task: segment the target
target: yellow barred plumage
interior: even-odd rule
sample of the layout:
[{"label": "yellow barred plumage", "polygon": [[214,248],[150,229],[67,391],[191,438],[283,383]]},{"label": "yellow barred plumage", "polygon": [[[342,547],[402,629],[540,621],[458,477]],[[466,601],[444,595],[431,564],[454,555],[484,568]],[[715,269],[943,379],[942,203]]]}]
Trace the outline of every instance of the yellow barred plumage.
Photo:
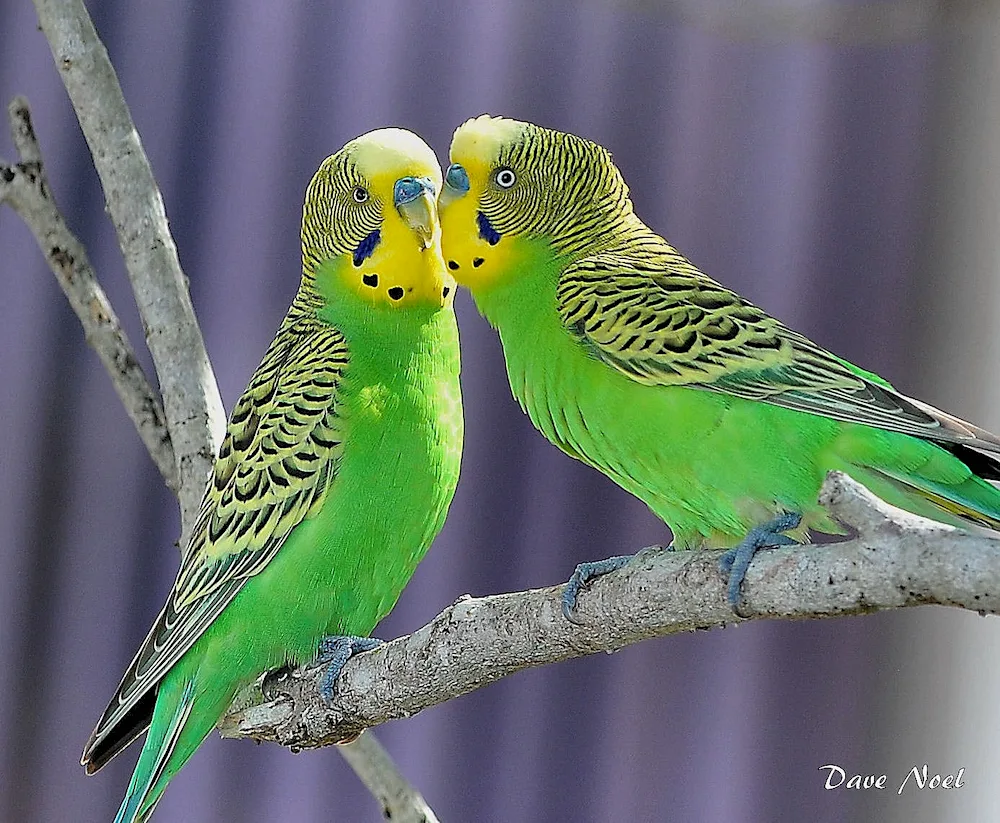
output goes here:
[{"label": "yellow barred plumage", "polygon": [[605,359],[609,359],[639,382],[678,384],[711,381],[728,373],[738,361],[749,367],[767,368],[791,363],[794,354],[791,342],[781,336],[778,322],[744,300],[708,280],[672,249],[642,249],[634,256],[619,248],[590,256],[568,267],[560,280],[557,292],[562,320],[570,330],[596,347]]},{"label": "yellow barred plumage", "polygon": [[339,381],[348,359],[346,344],[340,332],[304,312],[284,323],[243,397],[234,409],[229,426],[174,593],[173,604],[177,611],[214,591],[229,578],[250,576],[267,564],[292,527],[320,506],[342,447],[334,401]]},{"label": "yellow barred plumage", "polygon": [[361,204],[351,200],[353,189],[366,187],[365,180],[352,160],[350,143],[341,151],[325,160],[307,188],[303,213],[301,237],[304,275],[311,280],[318,266],[325,260],[352,252],[367,235],[379,229],[382,222],[382,204],[374,197]]},{"label": "yellow barred plumage", "polygon": [[649,385],[679,385],[721,392],[789,408],[940,441],[972,445],[993,452],[1000,452],[1000,440],[979,428],[909,398],[848,368],[841,360],[702,273],[659,237],[648,231],[646,238],[634,230],[635,244],[619,239],[614,250],[585,257],[564,269],[557,288],[560,315],[567,329],[597,356],[635,381]]},{"label": "yellow barred plumage", "polygon": [[[268,564],[293,527],[320,506],[334,476],[342,444],[339,432],[337,398],[341,375],[348,364],[347,345],[341,333],[316,316],[324,301],[316,289],[315,271],[323,261],[347,254],[382,223],[382,205],[374,198],[365,203],[349,202],[354,189],[366,183],[351,159],[351,143],[323,162],[306,191],[302,227],[303,272],[300,289],[256,372],[235,406],[191,536],[183,551],[182,563],[173,592],[122,679],[118,691],[87,744],[84,761],[190,647],[236,595],[246,580]],[[93,772],[142,731],[142,725],[86,766]]]},{"label": "yellow barred plumage", "polygon": [[[858,371],[701,272],[635,215],[626,184],[607,150],[583,138],[527,123],[482,115],[457,129],[452,146],[452,160],[489,171],[475,206],[501,237],[521,236],[545,241],[563,261],[557,289],[558,311],[566,329],[595,355],[634,381],[647,385],[682,386],[725,393],[837,419],[999,453],[1000,439],[980,428],[898,393],[882,380]],[[495,174],[504,167],[514,171],[516,183],[500,187]],[[464,274],[467,283],[485,274]]]},{"label": "yellow barred plumage", "polygon": [[346,343],[340,332],[316,318],[314,297],[306,287],[297,297],[244,393],[235,406],[192,535],[185,550],[174,591],[121,682],[115,702],[94,733],[113,728],[183,654],[234,597],[245,580],[267,565],[294,526],[320,506],[333,477],[342,446],[337,415],[337,394],[342,373],[349,363]]},{"label": "yellow barred plumage", "polygon": [[[443,520],[457,479],[461,440],[457,331],[451,304],[454,286],[441,258],[435,198],[442,185],[441,170],[431,148],[412,132],[388,127],[364,134],[324,161],[307,188],[302,219],[302,275],[298,293],[248,387],[236,405],[167,601],[85,746],[81,762],[93,774],[147,728],[151,728],[118,820],[146,819],[173,773],[187,760],[237,690],[269,666],[307,659],[322,635],[336,628],[366,634],[389,608]],[[385,408],[373,415],[365,396],[373,386],[386,391]],[[370,499],[371,479],[385,477],[385,500]],[[380,502],[393,511],[390,519],[367,517]],[[402,435],[387,452],[380,443],[385,431]],[[261,617],[274,616],[274,626],[256,626]]]},{"label": "yellow barred plumage", "polygon": [[601,239],[609,236],[609,228],[623,224],[632,211],[628,188],[606,150],[573,135],[560,135],[566,138],[557,148],[554,143],[556,133],[529,124],[521,140],[505,147],[499,155],[496,166],[516,169],[520,183],[502,197],[484,197],[480,205],[484,214],[501,234],[523,234],[549,237],[560,254],[571,257],[585,250],[600,248]]}]

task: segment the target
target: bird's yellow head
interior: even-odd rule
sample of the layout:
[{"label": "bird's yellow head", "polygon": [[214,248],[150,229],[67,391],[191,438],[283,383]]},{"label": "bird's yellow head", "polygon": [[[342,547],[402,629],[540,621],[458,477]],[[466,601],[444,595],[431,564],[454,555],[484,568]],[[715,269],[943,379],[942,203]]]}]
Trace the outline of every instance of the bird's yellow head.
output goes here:
[{"label": "bird's yellow head", "polygon": [[416,135],[402,128],[385,128],[357,137],[323,162],[306,191],[302,225],[303,272],[326,298],[333,300],[345,289],[374,304],[402,307],[415,304],[441,306],[451,303],[456,285],[444,265],[440,245],[441,236],[436,200],[442,186],[441,169],[431,148]]},{"label": "bird's yellow head", "polygon": [[571,256],[586,252],[625,215],[633,213],[626,185],[605,149],[583,138],[511,119],[481,115],[462,124],[454,134],[450,151],[450,163],[439,200],[444,258],[459,284],[475,293],[517,272],[522,237],[546,242],[554,254]]}]

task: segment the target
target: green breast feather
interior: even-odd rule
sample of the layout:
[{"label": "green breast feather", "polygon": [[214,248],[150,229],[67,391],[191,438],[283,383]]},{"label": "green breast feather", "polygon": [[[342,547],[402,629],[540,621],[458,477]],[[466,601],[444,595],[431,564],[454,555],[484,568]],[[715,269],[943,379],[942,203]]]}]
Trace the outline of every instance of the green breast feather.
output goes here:
[{"label": "green breast feather", "polygon": [[298,294],[233,412],[174,584],[162,610],[85,748],[83,765],[95,772],[148,727],[146,740],[116,823],[146,821],[169,782],[214,726],[236,692],[269,668],[312,659],[324,635],[368,635],[393,605],[443,523],[457,483],[463,438],[457,326],[452,305],[454,288],[437,247],[435,198],[441,172],[429,147],[409,132],[389,128],[363,136],[326,160],[309,185],[303,216],[303,274]]},{"label": "green breast feather", "polygon": [[455,133],[441,206],[445,257],[502,340],[512,391],[537,428],[562,450],[600,470],[641,499],[671,527],[677,547],[735,545],[752,529],[786,512],[803,515],[791,535],[806,540],[808,528],[839,532],[815,498],[828,470],[843,470],[895,505],[948,523],[974,523],[1000,529],[1000,492],[986,481],[1000,479],[1000,438],[895,390],[888,382],[833,355],[704,274],[635,215],[626,184],[606,149],[579,137],[512,120],[483,115],[462,125]]}]

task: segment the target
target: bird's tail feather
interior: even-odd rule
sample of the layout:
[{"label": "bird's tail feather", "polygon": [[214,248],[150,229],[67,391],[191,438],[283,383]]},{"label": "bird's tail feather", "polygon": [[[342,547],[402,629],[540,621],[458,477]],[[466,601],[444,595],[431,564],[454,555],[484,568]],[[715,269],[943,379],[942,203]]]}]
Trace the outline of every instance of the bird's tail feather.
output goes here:
[{"label": "bird's tail feather", "polygon": [[886,498],[890,502],[915,513],[958,525],[972,523],[996,531],[1000,531],[1000,489],[975,475],[958,484],[939,483],[922,477],[891,472],[884,469],[877,469],[877,473],[889,480],[912,500],[914,496],[920,501],[930,505],[933,509],[921,511],[910,502],[899,502]]},{"label": "bird's tail feather", "polygon": [[164,780],[164,770],[176,746],[190,714],[194,701],[194,682],[189,680],[184,686],[179,699],[168,714],[155,713],[141,753],[130,782],[126,796],[113,823],[144,823],[151,815],[165,788],[169,776]]}]

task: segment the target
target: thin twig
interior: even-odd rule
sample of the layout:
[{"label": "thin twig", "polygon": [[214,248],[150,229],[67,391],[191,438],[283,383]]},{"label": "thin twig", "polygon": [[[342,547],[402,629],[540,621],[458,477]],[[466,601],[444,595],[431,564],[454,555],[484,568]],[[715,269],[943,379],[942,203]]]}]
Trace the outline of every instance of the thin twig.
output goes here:
[{"label": "thin twig", "polygon": [[[740,622],[726,602],[725,582],[717,570],[719,551],[681,552],[647,551],[618,571],[598,579],[578,603],[579,626],[566,620],[561,614],[561,586],[482,598],[462,598],[421,629],[350,660],[341,674],[334,701],[328,706],[319,694],[325,668],[307,667],[261,683],[265,703],[231,711],[221,724],[222,735],[272,741],[297,749],[314,748],[350,738],[366,728],[411,715],[523,669],[599,652],[611,652],[643,639]],[[821,501],[835,517],[857,532],[857,537],[840,543],[764,551],[754,559],[744,585],[744,604],[752,619],[832,617],[935,603],[994,614],[1000,611],[1000,541],[907,514],[884,503],[845,475],[833,472],[824,485]]]},{"label": "thin twig", "polygon": [[343,744],[340,748],[341,753],[370,791],[381,804],[385,818],[396,823],[438,823],[438,819],[419,792],[404,780],[390,756],[371,733],[365,733],[352,742]]},{"label": "thin twig", "polygon": [[40,147],[33,129],[27,100],[19,96],[9,104],[8,113],[13,140],[21,161],[13,166],[0,162],[0,203],[5,202],[18,213],[32,231],[43,254],[83,326],[86,340],[96,352],[109,374],[115,389],[138,433],[169,488],[177,492],[180,486],[174,454],[160,401],[136,357],[135,352],[92,268],[83,245],[68,227],[56,204],[47,180]]},{"label": "thin twig", "polygon": [[[183,547],[196,519],[204,488],[225,429],[225,412],[167,221],[163,201],[112,65],[82,0],[34,0],[40,23],[94,159],[146,333],[146,341],[153,359],[163,399],[163,410],[176,467],[171,485],[177,493],[181,510]],[[419,819],[427,805],[415,789],[401,793],[398,788],[407,782],[387,757],[364,767],[365,755],[374,751],[370,746],[357,749],[351,765],[368,786],[376,776],[386,781],[378,790],[371,789],[380,802],[389,795],[398,801],[397,813],[405,819]],[[74,261],[86,261],[82,246],[74,247]],[[115,317],[105,298],[109,318]]]},{"label": "thin twig", "polygon": [[178,468],[183,544],[195,520],[209,473],[224,430],[225,417],[221,399],[169,229],[161,195],[106,50],[98,36],[82,0],[34,0],[39,21],[93,157],[146,332],[146,340],[156,368],[166,418]]}]

